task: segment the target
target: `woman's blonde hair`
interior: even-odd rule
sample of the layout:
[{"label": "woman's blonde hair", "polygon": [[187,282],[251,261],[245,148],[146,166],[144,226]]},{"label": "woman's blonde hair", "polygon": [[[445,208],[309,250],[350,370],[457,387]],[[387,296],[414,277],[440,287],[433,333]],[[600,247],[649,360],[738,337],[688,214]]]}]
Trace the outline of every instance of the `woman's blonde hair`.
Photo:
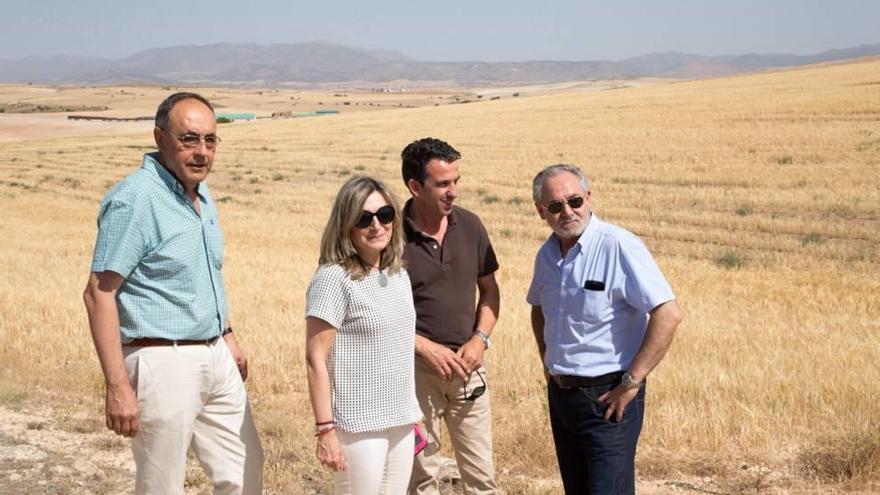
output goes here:
[{"label": "woman's blonde hair", "polygon": [[377,179],[365,176],[354,176],[343,185],[338,193],[329,218],[324,230],[321,241],[319,265],[336,264],[343,266],[354,280],[358,280],[369,274],[372,268],[360,258],[354,245],[351,240],[351,231],[362,214],[364,205],[368,197],[374,192],[378,191],[395,211],[390,241],[380,255],[380,268],[394,274],[404,267],[403,259],[404,243],[402,228],[402,212],[395,194]]}]

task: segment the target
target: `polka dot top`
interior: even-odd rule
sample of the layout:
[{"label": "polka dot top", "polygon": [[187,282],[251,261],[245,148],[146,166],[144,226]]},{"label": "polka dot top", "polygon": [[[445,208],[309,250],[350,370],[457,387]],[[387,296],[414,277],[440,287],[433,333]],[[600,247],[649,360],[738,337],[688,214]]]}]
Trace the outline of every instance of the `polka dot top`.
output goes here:
[{"label": "polka dot top", "polygon": [[415,395],[414,366],[415,313],[409,277],[404,269],[393,275],[376,271],[359,280],[353,280],[341,265],[326,265],[318,267],[307,290],[306,315],[324,320],[337,330],[328,360],[333,416],[337,426],[350,433],[378,431],[418,421],[423,417]]}]

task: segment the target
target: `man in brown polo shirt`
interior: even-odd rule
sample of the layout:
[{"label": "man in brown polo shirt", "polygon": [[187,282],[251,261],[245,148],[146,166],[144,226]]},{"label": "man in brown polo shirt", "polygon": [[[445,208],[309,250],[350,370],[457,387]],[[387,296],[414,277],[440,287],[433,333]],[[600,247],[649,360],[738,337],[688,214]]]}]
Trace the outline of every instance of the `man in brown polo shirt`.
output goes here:
[{"label": "man in brown polo shirt", "polygon": [[417,318],[415,352],[416,393],[424,415],[429,445],[415,460],[409,490],[411,494],[439,494],[440,446],[440,422],[445,420],[466,494],[497,493],[492,454],[491,411],[483,353],[492,345],[489,337],[498,317],[500,296],[494,273],[499,267],[486,230],[476,215],[453,204],[458,195],[460,153],[439,139],[425,138],[408,145],[401,154],[403,179],[412,196],[404,208],[406,244],[405,257],[412,286]]}]

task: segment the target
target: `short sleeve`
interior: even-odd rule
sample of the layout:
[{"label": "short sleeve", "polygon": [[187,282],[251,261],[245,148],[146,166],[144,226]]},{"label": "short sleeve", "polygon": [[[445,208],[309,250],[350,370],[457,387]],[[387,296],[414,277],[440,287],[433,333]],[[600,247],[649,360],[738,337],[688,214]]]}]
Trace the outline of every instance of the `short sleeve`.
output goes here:
[{"label": "short sleeve", "polygon": [[643,242],[633,234],[620,239],[619,250],[619,260],[624,279],[624,298],[629,304],[643,312],[648,313],[658,306],[675,298],[675,295],[656,262]]},{"label": "short sleeve", "polygon": [[499,266],[496,255],[493,248],[487,232],[482,222],[476,219],[477,223],[478,247],[478,276],[481,277],[491,274],[498,270]]},{"label": "short sleeve", "polygon": [[325,321],[337,329],[340,328],[347,312],[350,296],[348,288],[348,278],[343,267],[336,265],[324,265],[317,269],[307,289],[306,304],[306,317],[315,317]]},{"label": "short sleeve", "polygon": [[535,260],[532,279],[526,296],[527,303],[533,306],[541,306],[540,294],[541,286],[539,269],[540,271],[540,260],[541,252],[540,250]]},{"label": "short sleeve", "polygon": [[148,250],[147,243],[143,230],[143,223],[139,219],[136,210],[132,204],[126,201],[115,199],[103,203],[98,216],[98,233],[91,268],[93,272],[113,271],[127,278],[137,266]]}]

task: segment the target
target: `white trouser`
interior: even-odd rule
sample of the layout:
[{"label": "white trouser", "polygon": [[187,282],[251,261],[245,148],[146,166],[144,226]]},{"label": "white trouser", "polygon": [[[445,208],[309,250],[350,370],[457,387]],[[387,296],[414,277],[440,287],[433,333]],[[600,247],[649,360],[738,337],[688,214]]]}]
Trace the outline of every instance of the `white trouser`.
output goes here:
[{"label": "white trouser", "polygon": [[179,346],[123,347],[127,372],[138,398],[140,430],[131,443],[137,469],[135,493],[139,495],[152,494],[162,495],[183,494],[187,451],[190,446],[213,484],[213,494],[218,495],[245,495],[261,493],[263,453],[251,413],[244,385],[236,365],[224,341],[221,337],[211,344]]},{"label": "white trouser", "polygon": [[414,447],[413,424],[409,424],[377,432],[353,433],[336,430],[346,458],[347,467],[346,471],[338,471],[334,473],[336,495],[402,495],[406,493],[412,469]]}]

